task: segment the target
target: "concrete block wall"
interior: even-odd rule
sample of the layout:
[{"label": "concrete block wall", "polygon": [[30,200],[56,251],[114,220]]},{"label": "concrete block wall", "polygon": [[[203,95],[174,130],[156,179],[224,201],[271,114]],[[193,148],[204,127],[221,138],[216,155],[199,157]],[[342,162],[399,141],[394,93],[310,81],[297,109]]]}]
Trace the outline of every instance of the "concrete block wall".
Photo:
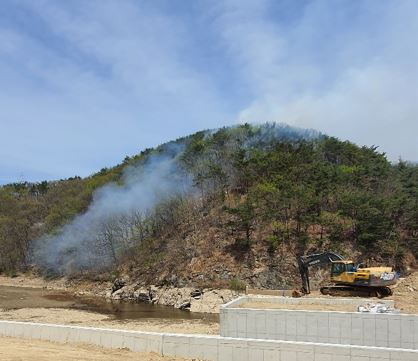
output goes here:
[{"label": "concrete block wall", "polygon": [[58,325],[42,324],[6,321],[0,321],[0,335],[33,339],[41,339],[60,343],[73,342],[80,342],[92,344],[108,348],[126,348],[138,352],[155,352],[162,355],[201,359],[211,361],[418,361],[418,351],[398,349],[309,343],[303,342],[264,340],[233,338],[227,338],[219,336],[174,334],[105,329]]},{"label": "concrete block wall", "polygon": [[220,320],[221,324],[221,336],[246,338],[280,340],[324,343],[412,349],[418,349],[418,316],[402,314],[375,314],[352,312],[338,312],[271,309],[255,309],[233,308],[229,307],[221,308]]},{"label": "concrete block wall", "polygon": [[[288,304],[307,305],[311,304],[322,305],[320,304],[329,305],[352,305],[353,307],[357,307],[374,301],[369,298],[337,298],[331,297],[327,298],[325,297],[321,298],[305,297],[298,298],[292,297],[286,297],[278,296],[274,297],[268,296],[250,296],[246,295],[233,300],[226,304],[221,306],[221,308],[235,308],[245,303],[250,302],[257,302],[277,304]],[[378,300],[378,302],[382,303],[390,307],[394,307],[394,301],[386,299]]]}]

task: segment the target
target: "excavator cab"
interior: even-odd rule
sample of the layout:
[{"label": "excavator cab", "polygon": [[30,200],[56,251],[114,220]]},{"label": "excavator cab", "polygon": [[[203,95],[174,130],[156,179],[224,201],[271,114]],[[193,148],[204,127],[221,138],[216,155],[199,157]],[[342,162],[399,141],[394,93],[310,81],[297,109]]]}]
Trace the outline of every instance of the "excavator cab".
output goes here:
[{"label": "excavator cab", "polygon": [[331,273],[332,276],[338,276],[345,272],[356,272],[356,268],[353,262],[339,261],[335,261],[337,262],[332,262]]},{"label": "excavator cab", "polygon": [[355,272],[357,272],[357,268],[353,262],[344,260],[341,260],[337,261],[333,261],[331,267],[331,280],[332,282],[341,283],[341,282],[346,283],[351,283],[354,281],[355,277]]}]

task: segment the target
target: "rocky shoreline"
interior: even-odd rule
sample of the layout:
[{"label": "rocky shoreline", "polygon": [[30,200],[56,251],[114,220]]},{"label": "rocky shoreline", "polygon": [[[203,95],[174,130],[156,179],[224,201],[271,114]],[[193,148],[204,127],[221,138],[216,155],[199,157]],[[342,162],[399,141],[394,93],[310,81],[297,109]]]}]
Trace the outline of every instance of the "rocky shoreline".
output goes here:
[{"label": "rocky shoreline", "polygon": [[219,306],[228,302],[241,295],[240,292],[224,289],[213,289],[209,288],[199,289],[188,287],[179,287],[159,286],[151,285],[147,287],[129,283],[130,282],[121,278],[115,280],[111,288],[105,294],[106,299],[113,300],[135,302],[140,302],[168,306],[193,312],[214,313],[219,313]]},{"label": "rocky shoreline", "polygon": [[61,278],[53,280],[46,280],[38,276],[31,274],[23,274],[16,277],[0,276],[0,285],[17,287],[41,288],[66,292],[79,296],[84,296],[104,298],[110,301],[144,303],[168,306],[192,312],[211,313],[219,313],[219,306],[241,295],[243,293],[226,289],[204,288],[164,286],[151,285],[147,286],[138,283],[128,278],[118,278],[113,282],[97,282],[78,279],[71,279]]}]

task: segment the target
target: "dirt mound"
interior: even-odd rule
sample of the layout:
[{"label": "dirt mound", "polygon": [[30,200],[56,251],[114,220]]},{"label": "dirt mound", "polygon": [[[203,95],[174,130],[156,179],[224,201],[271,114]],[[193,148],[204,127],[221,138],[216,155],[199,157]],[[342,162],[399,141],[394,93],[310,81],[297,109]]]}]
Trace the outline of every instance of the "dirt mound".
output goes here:
[{"label": "dirt mound", "polygon": [[397,285],[393,289],[393,298],[395,301],[395,307],[406,313],[411,313],[418,314],[418,272],[415,272],[400,280]]},{"label": "dirt mound", "polygon": [[395,288],[396,292],[400,292],[417,293],[418,291],[418,272],[414,272],[405,278],[400,280]]}]

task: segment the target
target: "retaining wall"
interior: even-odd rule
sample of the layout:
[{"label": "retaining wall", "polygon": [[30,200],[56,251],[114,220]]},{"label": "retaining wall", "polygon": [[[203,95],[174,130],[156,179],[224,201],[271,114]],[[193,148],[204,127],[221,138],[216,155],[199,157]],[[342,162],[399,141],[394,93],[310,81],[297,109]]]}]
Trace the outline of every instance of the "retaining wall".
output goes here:
[{"label": "retaining wall", "polygon": [[299,342],[228,338],[217,336],[189,335],[118,330],[70,326],[7,321],[0,321],[0,335],[33,339],[40,339],[62,343],[69,342],[82,342],[109,348],[126,348],[138,352],[155,352],[162,355],[202,359],[214,361],[418,361],[418,351],[414,350],[321,344]]},{"label": "retaining wall", "polygon": [[[324,297],[320,298],[306,297],[294,298],[296,297],[286,297],[278,296],[274,297],[258,296],[243,296],[233,300],[228,303],[221,306],[222,309],[227,308],[236,308],[244,303],[251,302],[257,302],[277,304],[309,305],[313,304],[318,305],[324,304],[325,305],[351,305],[355,307],[369,303],[374,301],[369,298],[328,298]],[[392,300],[382,299],[377,302],[382,303],[390,307],[394,307],[394,301]]]},{"label": "retaining wall", "polygon": [[[377,314],[353,312],[342,312],[272,309],[257,309],[237,308],[236,306],[255,299],[243,297],[223,306],[220,311],[221,331],[221,336],[228,337],[314,342],[336,344],[384,347],[411,349],[418,349],[418,316],[402,314]],[[294,303],[313,302],[308,298],[302,299],[283,298],[277,297],[275,298],[258,298],[257,301],[268,302]],[[333,301],[334,304],[354,304],[362,301],[353,299],[317,299],[323,302]]]}]

